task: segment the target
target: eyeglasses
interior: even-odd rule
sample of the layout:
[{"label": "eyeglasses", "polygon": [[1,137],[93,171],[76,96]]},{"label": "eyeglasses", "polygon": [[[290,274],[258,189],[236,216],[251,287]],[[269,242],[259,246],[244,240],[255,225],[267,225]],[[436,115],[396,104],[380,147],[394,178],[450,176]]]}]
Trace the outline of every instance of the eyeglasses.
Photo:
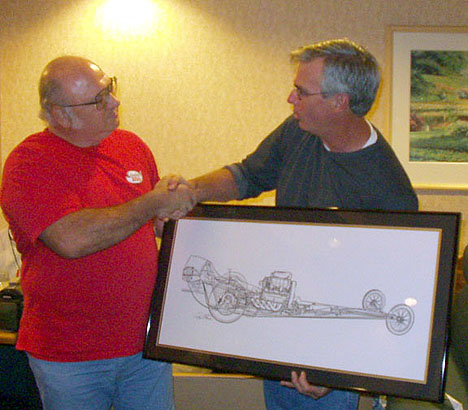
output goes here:
[{"label": "eyeglasses", "polygon": [[102,110],[105,108],[107,101],[107,97],[111,94],[115,96],[117,91],[117,77],[111,77],[109,85],[103,89],[94,97],[94,101],[85,103],[74,104],[70,104],[66,105],[54,104],[63,107],[74,107],[92,105],[96,105],[96,110]]},{"label": "eyeglasses", "polygon": [[321,95],[326,96],[330,94],[321,92],[311,93],[301,88],[295,87],[294,89],[296,93],[299,100],[301,100],[307,97],[313,96],[316,95]]}]

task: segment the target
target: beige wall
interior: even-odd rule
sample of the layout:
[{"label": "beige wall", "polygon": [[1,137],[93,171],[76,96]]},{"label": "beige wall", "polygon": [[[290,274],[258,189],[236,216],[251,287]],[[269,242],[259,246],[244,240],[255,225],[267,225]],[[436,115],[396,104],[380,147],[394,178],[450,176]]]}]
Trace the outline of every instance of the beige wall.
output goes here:
[{"label": "beige wall", "polygon": [[[51,59],[61,54],[76,54],[86,56],[100,64],[107,73],[119,77],[122,127],[135,131],[149,144],[157,159],[161,174],[177,172],[192,177],[240,159],[252,150],[266,134],[291,112],[286,100],[291,87],[293,71],[288,61],[288,54],[291,49],[313,41],[346,36],[364,45],[374,53],[384,68],[388,65],[386,58],[385,30],[388,25],[426,25],[453,26],[468,25],[468,0],[242,0],[152,0],[160,14],[159,21],[144,32],[143,24],[122,33],[102,22],[111,14],[103,8],[104,0],[0,0],[0,119],[1,157],[3,161],[14,146],[27,135],[43,127],[37,116],[38,109],[36,83],[43,66]],[[423,210],[465,211],[468,204],[468,194],[464,192],[424,191],[420,196]],[[369,118],[388,136],[388,78],[385,79],[380,99]],[[259,202],[271,204],[272,196],[266,195]],[[138,1],[126,1],[135,8]]]}]

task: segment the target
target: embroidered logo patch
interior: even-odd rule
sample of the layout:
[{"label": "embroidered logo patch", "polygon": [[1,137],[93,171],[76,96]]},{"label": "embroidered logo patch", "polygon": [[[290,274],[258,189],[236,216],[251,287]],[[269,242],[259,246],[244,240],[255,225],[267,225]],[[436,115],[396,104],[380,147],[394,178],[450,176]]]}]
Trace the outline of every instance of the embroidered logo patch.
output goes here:
[{"label": "embroidered logo patch", "polygon": [[138,184],[142,183],[143,179],[143,176],[141,171],[129,170],[126,175],[126,180],[130,183],[134,184]]}]

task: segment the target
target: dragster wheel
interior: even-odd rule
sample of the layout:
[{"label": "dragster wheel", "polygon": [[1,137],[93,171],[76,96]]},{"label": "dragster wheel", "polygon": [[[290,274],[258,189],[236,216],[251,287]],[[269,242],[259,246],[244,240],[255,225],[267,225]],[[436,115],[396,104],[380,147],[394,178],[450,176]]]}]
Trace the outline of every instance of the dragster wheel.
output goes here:
[{"label": "dragster wheel", "polygon": [[414,323],[414,313],[411,308],[404,304],[400,304],[393,307],[388,314],[386,320],[386,326],[390,332],[396,335],[403,335],[407,333],[412,327]]},{"label": "dragster wheel", "polygon": [[362,302],[362,306],[364,310],[378,312],[382,311],[385,306],[386,301],[385,296],[381,291],[377,289],[373,289],[368,291],[364,296]]},{"label": "dragster wheel", "polygon": [[208,309],[213,318],[222,323],[231,323],[239,319],[244,312],[246,307],[245,300],[239,297],[241,292],[238,289],[232,288],[227,283],[221,283],[214,286],[208,298]]}]

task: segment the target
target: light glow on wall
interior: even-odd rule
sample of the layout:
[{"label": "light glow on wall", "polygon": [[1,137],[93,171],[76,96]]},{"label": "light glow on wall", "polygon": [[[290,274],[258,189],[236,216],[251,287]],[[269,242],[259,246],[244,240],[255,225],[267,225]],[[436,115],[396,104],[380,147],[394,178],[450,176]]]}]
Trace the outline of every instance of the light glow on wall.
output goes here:
[{"label": "light glow on wall", "polygon": [[97,24],[101,26],[103,31],[113,37],[144,37],[149,36],[156,31],[160,23],[162,15],[162,10],[154,0],[105,0],[97,10],[96,14]]}]

